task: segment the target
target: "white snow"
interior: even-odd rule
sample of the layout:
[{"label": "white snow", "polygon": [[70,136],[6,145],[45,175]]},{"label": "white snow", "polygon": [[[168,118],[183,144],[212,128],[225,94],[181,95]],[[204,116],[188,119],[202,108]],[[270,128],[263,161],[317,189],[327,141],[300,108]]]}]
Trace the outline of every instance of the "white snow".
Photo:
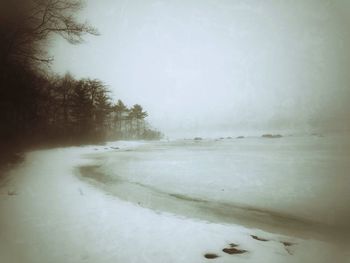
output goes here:
[{"label": "white snow", "polygon": [[[94,146],[65,148],[32,152],[26,155],[25,161],[10,173],[0,189],[0,263],[57,263],[84,262],[99,263],[150,262],[154,263],[211,262],[296,262],[300,263],[305,262],[349,262],[350,256],[345,247],[325,241],[299,238],[274,234],[233,224],[215,223],[180,215],[148,209],[132,202],[124,201],[78,178],[75,172],[77,166],[96,163],[87,157],[92,154],[104,160],[105,153],[114,154],[110,146],[133,149],[137,149],[138,144],[114,143],[107,146]],[[233,242],[249,252],[241,255],[228,255],[221,250]],[[291,256],[280,241],[287,241],[295,243],[290,249]],[[215,253],[220,256],[216,259],[204,259],[204,253]],[[266,242],[259,241],[251,238],[251,234],[271,240]],[[16,195],[8,195],[9,191]]]}]

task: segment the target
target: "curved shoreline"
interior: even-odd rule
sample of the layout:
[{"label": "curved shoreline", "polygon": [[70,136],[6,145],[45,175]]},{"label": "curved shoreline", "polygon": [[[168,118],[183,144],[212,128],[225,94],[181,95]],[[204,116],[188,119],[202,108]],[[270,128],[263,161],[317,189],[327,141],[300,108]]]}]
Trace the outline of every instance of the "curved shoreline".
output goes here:
[{"label": "curved shoreline", "polygon": [[248,206],[243,206],[238,204],[222,202],[216,202],[195,198],[185,195],[174,193],[168,193],[151,186],[136,182],[131,182],[124,179],[110,176],[99,170],[100,166],[99,164],[87,165],[76,167],[76,173],[82,180],[87,181],[102,189],[107,193],[111,194],[121,199],[146,208],[161,212],[171,213],[178,216],[183,216],[187,218],[197,219],[215,223],[236,224],[251,228],[257,228],[274,233],[300,237],[301,238],[315,238],[321,240],[338,239],[343,234],[342,230],[330,225],[320,223],[290,215]]},{"label": "curved shoreline", "polygon": [[[161,213],[120,199],[106,193],[76,177],[74,173],[82,166],[90,166],[97,163],[92,160],[86,160],[87,155],[95,153],[93,146],[78,148],[62,148],[28,153],[23,164],[11,171],[9,183],[0,188],[0,225],[2,230],[0,234],[0,262],[23,263],[37,263],[42,262],[59,263],[63,262],[76,263],[104,263],[127,262],[160,263],[166,262],[181,263],[191,262],[202,263],[217,257],[218,262],[257,263],[285,262],[292,263],[311,263],[346,262],[348,251],[331,243],[310,239],[300,239],[271,233],[234,224],[211,223],[168,213]],[[101,182],[85,178],[94,184],[105,187]],[[9,190],[15,190],[17,195],[8,195]]]}]

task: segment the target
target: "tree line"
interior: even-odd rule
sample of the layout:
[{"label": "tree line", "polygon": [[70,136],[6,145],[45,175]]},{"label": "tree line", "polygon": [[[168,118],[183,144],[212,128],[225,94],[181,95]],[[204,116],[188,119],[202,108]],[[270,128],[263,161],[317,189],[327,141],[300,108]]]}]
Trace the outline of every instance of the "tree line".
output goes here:
[{"label": "tree line", "polygon": [[39,111],[43,113],[43,117],[41,126],[46,128],[45,133],[50,135],[53,139],[57,138],[74,142],[85,141],[89,142],[98,141],[102,141],[108,139],[159,139],[161,135],[160,133],[151,129],[145,120],[148,115],[141,105],[136,104],[129,108],[120,100],[113,105],[109,90],[103,82],[97,79],[92,79],[86,78],[77,80],[68,73],[64,76],[49,79],[47,85],[43,87],[43,95],[45,103],[43,103]]},{"label": "tree line", "polygon": [[110,139],[155,139],[160,138],[161,134],[151,129],[145,121],[147,114],[141,106],[137,104],[129,108],[121,101],[113,103],[109,89],[102,81],[95,79],[76,79],[68,73],[63,76],[58,76],[51,72],[48,65],[52,62],[53,58],[49,57],[47,52],[52,36],[59,35],[72,44],[80,44],[83,40],[83,36],[87,34],[98,35],[98,31],[86,22],[80,22],[74,16],[83,6],[83,2],[78,0],[13,0],[11,1],[0,1],[0,34],[2,38],[0,42],[0,140],[2,149],[7,146],[48,143],[63,144],[90,143]]}]

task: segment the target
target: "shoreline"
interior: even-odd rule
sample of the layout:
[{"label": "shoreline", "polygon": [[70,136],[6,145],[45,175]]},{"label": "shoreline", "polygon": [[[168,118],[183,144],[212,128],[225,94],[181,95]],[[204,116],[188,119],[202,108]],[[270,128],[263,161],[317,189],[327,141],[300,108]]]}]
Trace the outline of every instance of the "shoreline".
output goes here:
[{"label": "shoreline", "polygon": [[[301,218],[295,216],[232,203],[218,202],[194,198],[185,195],[174,193],[167,193],[153,187],[109,176],[98,169],[100,168],[95,159],[94,164],[76,167],[75,174],[84,181],[97,187],[107,194],[111,194],[115,197],[158,212],[170,213],[176,216],[183,216],[190,219],[196,219],[219,224],[236,224],[253,229],[260,229],[272,233],[297,237],[298,238],[313,238],[324,241],[344,240],[349,241],[347,236],[340,238],[343,234],[341,229],[325,224]],[[149,202],[142,202],[142,199],[147,199]],[[194,209],[196,211],[191,213]]]},{"label": "shoreline", "polygon": [[[270,233],[256,229],[250,229],[234,224],[220,224],[191,219],[151,210],[119,199],[102,191],[91,184],[85,183],[75,176],[76,168],[95,163],[86,155],[95,153],[94,146],[80,148],[76,147],[39,151],[28,153],[23,163],[10,172],[8,184],[0,188],[0,214],[0,224],[3,230],[0,234],[0,261],[15,263],[39,263],[43,262],[58,263],[64,262],[71,263],[80,262],[97,263],[134,262],[154,263],[171,262],[175,263],[188,262],[199,263],[208,261],[215,253],[217,262],[247,262],[272,263],[287,262],[328,263],[331,259],[335,262],[346,262],[346,258],[343,254],[344,250],[325,242],[295,238]],[[16,195],[7,195],[9,189],[16,190]],[[246,251],[236,255],[237,250]],[[232,243],[239,246],[231,247]]]}]

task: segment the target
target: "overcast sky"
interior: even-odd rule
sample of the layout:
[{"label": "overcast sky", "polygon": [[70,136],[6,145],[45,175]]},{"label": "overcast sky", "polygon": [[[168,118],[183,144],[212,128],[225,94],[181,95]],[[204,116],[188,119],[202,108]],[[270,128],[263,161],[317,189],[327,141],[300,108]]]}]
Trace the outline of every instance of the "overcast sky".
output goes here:
[{"label": "overcast sky", "polygon": [[55,59],[53,70],[63,73],[69,71],[77,77],[99,78],[109,85],[115,97],[121,99],[130,105],[140,103],[149,113],[149,120],[153,125],[169,135],[194,135],[214,133],[235,134],[241,130],[273,130],[278,128],[305,131],[318,127],[332,127],[343,128],[348,125],[350,84],[349,19],[350,1],[344,0],[335,1],[316,0],[312,1],[278,0],[264,1],[208,0],[88,0],[87,5],[80,15],[99,29],[101,37],[86,37],[86,44],[71,46],[62,40],[54,41],[51,49]]}]

